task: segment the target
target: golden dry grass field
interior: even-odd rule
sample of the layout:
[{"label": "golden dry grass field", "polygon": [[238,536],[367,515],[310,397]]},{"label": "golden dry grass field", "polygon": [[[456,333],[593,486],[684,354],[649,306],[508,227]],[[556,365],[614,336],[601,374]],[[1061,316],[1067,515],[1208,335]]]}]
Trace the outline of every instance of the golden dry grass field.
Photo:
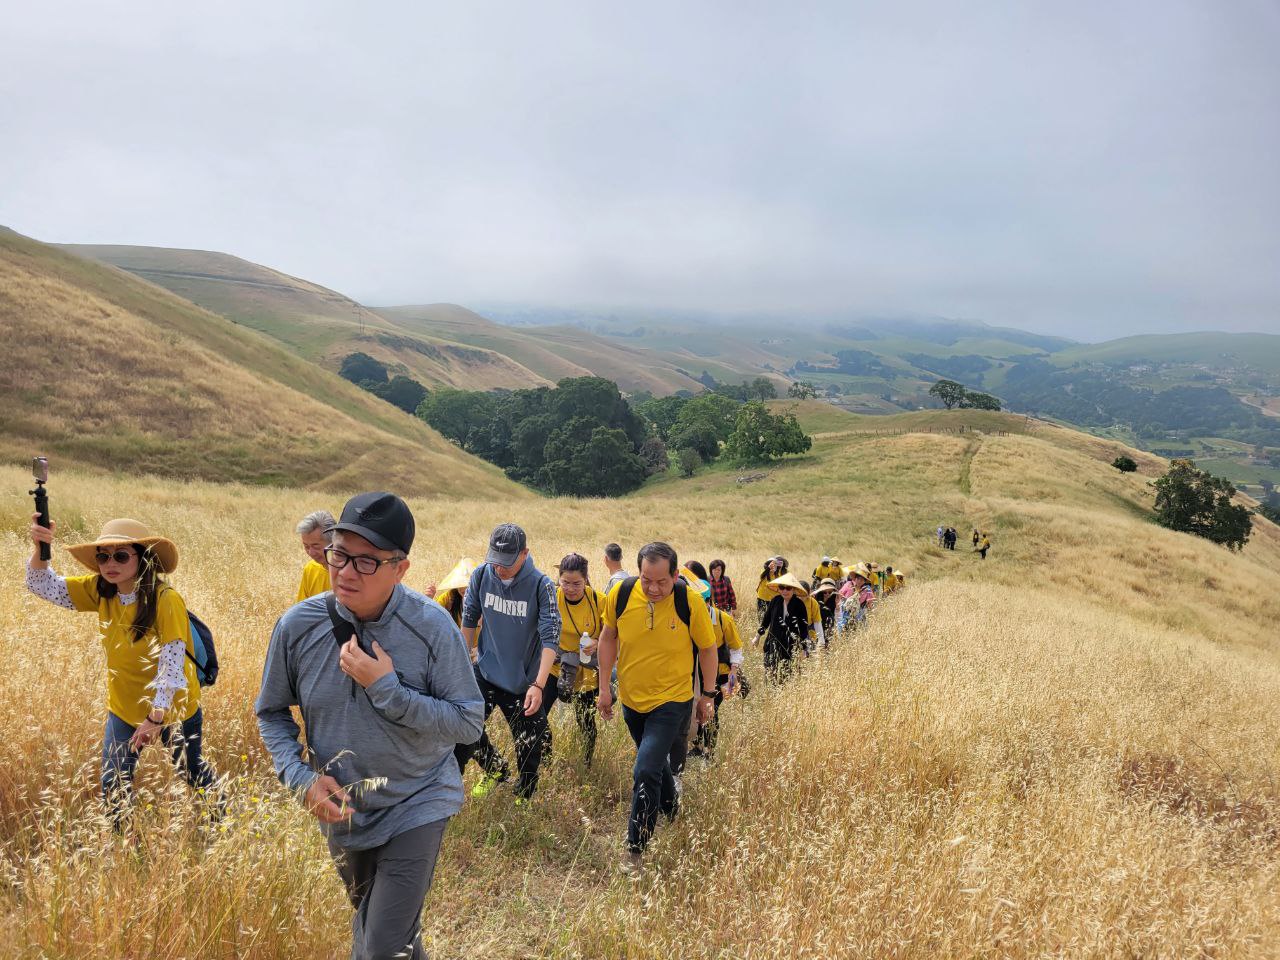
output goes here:
[{"label": "golden dry grass field", "polygon": [[0,354],[0,461],[21,462],[36,446],[62,463],[73,462],[106,471],[139,469],[159,475],[336,490],[377,482],[394,484],[410,493],[441,496],[529,496],[498,469],[461,451],[429,427],[323,368],[291,354],[276,341],[202,309],[126,272],[86,260],[0,228],[0,325],[6,347]]},{"label": "golden dry grass field", "polygon": [[[557,749],[532,807],[518,810],[505,789],[467,805],[450,827],[423,925],[433,957],[776,958],[827,957],[1269,957],[1280,948],[1280,530],[1262,520],[1242,555],[1156,527],[1144,518],[1155,459],[1127,477],[1106,466],[1116,445],[1040,425],[1027,434],[875,435],[832,430],[804,457],[747,486],[716,470],[619,501],[412,499],[420,532],[407,582],[419,589],[482,546],[494,522],[520,520],[544,570],[570,548],[597,558],[602,543],[670,539],[685,556],[725,559],[744,599],[764,556],[780,551],[806,572],[824,552],[905,566],[911,586],[882,605],[869,629],[843,641],[780,692],[758,683],[750,698],[726,705],[718,761],[688,770],[682,819],[660,831],[640,881],[619,874],[633,749],[619,721],[607,726],[592,770],[577,764],[577,732],[556,712]],[[96,760],[104,712],[104,670],[93,623],[28,596],[22,588],[29,506],[25,473],[0,468],[0,560],[11,573],[0,625],[0,954],[18,957],[328,958],[346,955],[348,907],[315,825],[274,780],[251,710],[271,625],[292,599],[302,558],[291,527],[309,509],[341,506],[338,494],[55,472],[50,495],[64,544],[129,514],[174,537],[185,557],[172,582],[217,632],[225,673],[205,699],[207,751],[229,781],[232,815],[212,838],[197,829],[187,793],[153,751],[143,757],[137,848],[114,841],[96,815]],[[994,550],[985,562],[963,548],[974,525],[990,531]],[[941,521],[956,525],[962,544],[953,554],[936,548],[932,531]],[[54,566],[68,573],[70,557],[56,547]],[[761,680],[758,649],[747,662]]]}]

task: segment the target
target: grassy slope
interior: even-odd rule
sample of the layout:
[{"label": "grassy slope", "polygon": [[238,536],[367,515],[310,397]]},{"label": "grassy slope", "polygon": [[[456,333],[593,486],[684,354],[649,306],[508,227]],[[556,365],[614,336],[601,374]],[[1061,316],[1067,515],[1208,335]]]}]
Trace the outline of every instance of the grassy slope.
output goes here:
[{"label": "grassy slope", "polygon": [[1248,364],[1272,375],[1280,375],[1280,334],[1203,332],[1183,334],[1128,337],[1102,343],[1072,347],[1052,355],[1053,362],[1064,366],[1077,362],[1135,362],[1146,360],[1181,363],[1204,363],[1217,367],[1233,360]]},{"label": "grassy slope", "polygon": [[701,369],[689,355],[676,356],[640,349],[625,341],[606,339],[572,326],[511,327],[498,324],[451,303],[380,308],[378,313],[407,330],[456,341],[505,355],[552,382],[568,376],[598,375],[616,381],[624,391],[646,390],[662,395],[682,389],[698,391],[703,388],[697,381],[679,372],[678,366],[697,375]]},{"label": "grassy slope", "polygon": [[[562,709],[554,719],[558,748],[532,809],[515,809],[506,790],[467,805],[451,826],[424,924],[432,949],[443,956],[676,957],[1268,956],[1280,935],[1274,888],[1280,877],[1280,636],[1280,530],[1264,521],[1240,556],[1146,521],[1155,458],[1133,451],[1145,473],[1123,476],[1105,465],[1116,445],[1036,422],[1028,433],[874,434],[805,406],[801,418],[827,427],[810,454],[745,487],[717,470],[621,501],[414,501],[420,529],[431,532],[407,580],[418,588],[441,576],[460,554],[477,555],[493,522],[520,519],[544,570],[571,548],[595,558],[601,543],[670,539],[685,556],[723,556],[745,602],[762,557],[781,551],[803,572],[824,552],[908,568],[912,587],[789,687],[725,706],[720,763],[688,772],[683,817],[660,832],[638,886],[616,875],[633,749],[617,721],[605,729],[594,768],[579,768],[577,735]],[[10,734],[0,745],[0,846],[11,877],[0,891],[0,933],[16,952],[105,957],[148,954],[254,958],[341,955],[348,912],[313,824],[274,787],[250,708],[269,627],[292,594],[301,558],[290,532],[299,499],[289,492],[68,476],[53,505],[72,538],[125,511],[175,536],[186,552],[175,583],[220,632],[228,673],[206,700],[208,750],[232,780],[233,818],[208,846],[187,828],[183,792],[144,813],[144,855],[103,847],[90,802],[101,677],[89,624],[30,599],[0,608],[0,652],[13,667],[0,678],[0,717]],[[24,476],[1,468],[0,555],[11,570],[21,564]],[[938,550],[931,531],[941,522],[991,531],[990,559]],[[28,678],[35,650],[72,710],[34,710]],[[149,756],[143,784],[156,791],[171,780]],[[760,680],[759,649],[748,650],[748,666]],[[903,428],[937,425],[919,414]],[[504,727],[489,728],[509,753]]]},{"label": "grassy slope", "polygon": [[92,464],[105,469],[332,489],[395,482],[412,491],[445,495],[475,488],[518,497],[523,491],[490,466],[463,453],[420,422],[263,337],[129,275],[5,231],[0,233],[0,319],[9,338],[0,366],[7,402],[0,447],[11,461],[45,451],[59,462]]},{"label": "grassy slope", "polygon": [[430,336],[409,333],[347,297],[329,289],[226,254],[204,251],[130,246],[62,245],[62,249],[127,270],[215,313],[272,336],[303,357],[336,369],[344,355],[359,351],[378,358],[396,373],[404,373],[426,384],[476,388],[544,383],[542,378],[503,355]]}]

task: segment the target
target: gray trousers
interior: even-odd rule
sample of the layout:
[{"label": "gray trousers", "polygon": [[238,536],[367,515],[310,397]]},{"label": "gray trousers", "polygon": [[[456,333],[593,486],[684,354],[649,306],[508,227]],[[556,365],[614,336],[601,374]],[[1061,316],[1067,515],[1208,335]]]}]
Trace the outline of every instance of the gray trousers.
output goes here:
[{"label": "gray trousers", "polygon": [[329,848],[356,912],[353,917],[351,960],[390,960],[396,958],[427,959],[420,937],[420,918],[431,883],[448,817],[398,834],[381,846],[365,850],[346,850],[330,840]]}]

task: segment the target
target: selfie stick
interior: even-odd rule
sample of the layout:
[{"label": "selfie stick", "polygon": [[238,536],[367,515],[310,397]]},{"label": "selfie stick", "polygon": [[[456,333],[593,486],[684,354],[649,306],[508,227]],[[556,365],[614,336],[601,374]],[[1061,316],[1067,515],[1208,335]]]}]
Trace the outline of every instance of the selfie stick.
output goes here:
[{"label": "selfie stick", "polygon": [[[37,521],[39,525],[49,529],[51,525],[48,504],[48,496],[43,484],[47,481],[37,474],[35,478],[36,488],[28,492],[35,498],[35,507],[39,515]],[[41,541],[39,548],[41,560],[48,562],[51,558],[51,544]],[[47,470],[47,459],[42,458],[35,458],[36,464],[42,466]]]}]

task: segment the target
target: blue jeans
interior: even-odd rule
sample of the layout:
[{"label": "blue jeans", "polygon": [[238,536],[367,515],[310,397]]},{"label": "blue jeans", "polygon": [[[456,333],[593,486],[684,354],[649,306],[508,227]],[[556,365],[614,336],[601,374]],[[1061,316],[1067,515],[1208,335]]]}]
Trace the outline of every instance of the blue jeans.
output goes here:
[{"label": "blue jeans", "polygon": [[692,708],[692,699],[681,702],[667,702],[646,713],[623,706],[623,716],[629,732],[637,747],[637,753],[633,774],[633,794],[627,837],[629,850],[636,853],[642,852],[654,833],[659,812],[673,819],[679,809],[673,773],[669,760],[676,738],[686,735]]},{"label": "blue jeans", "polygon": [[[108,711],[103,740],[101,778],[103,797],[118,826],[126,815],[139,753],[129,747],[129,740],[137,729]],[[171,750],[172,761],[193,788],[205,791],[213,802],[215,778],[214,769],[202,758],[202,710],[198,708],[194,715],[179,726],[166,724],[160,731],[158,739]]]}]

